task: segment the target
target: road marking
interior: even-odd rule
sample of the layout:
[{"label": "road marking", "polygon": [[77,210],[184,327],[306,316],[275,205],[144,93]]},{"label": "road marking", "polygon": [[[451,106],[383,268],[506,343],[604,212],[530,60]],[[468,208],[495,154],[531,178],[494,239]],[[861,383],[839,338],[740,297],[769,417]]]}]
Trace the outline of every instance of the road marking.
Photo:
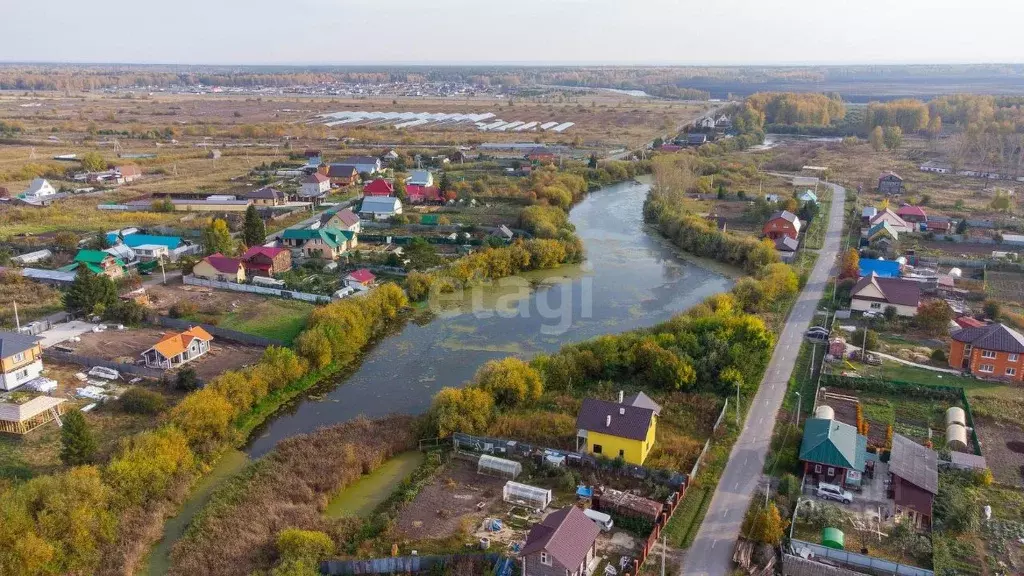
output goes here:
[{"label": "road marking", "polygon": [[717,543],[717,540],[716,540],[712,542],[711,548],[713,551]]}]

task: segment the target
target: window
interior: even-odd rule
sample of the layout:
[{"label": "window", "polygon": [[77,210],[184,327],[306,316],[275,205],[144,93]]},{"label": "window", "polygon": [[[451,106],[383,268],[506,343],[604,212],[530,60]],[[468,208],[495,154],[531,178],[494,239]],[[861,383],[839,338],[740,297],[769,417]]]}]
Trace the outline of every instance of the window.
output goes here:
[{"label": "window", "polygon": [[827,475],[830,476],[830,477],[835,475],[835,468],[833,467],[829,467],[827,471]]},{"label": "window", "polygon": [[990,373],[994,372],[994,365],[990,364],[981,364],[979,367],[979,372]]},{"label": "window", "polygon": [[28,377],[29,372],[27,368],[26,369],[16,372],[15,373],[15,379],[16,381],[21,380],[27,377]]},{"label": "window", "polygon": [[551,566],[551,559],[549,555],[545,552],[543,550],[540,554],[540,562],[545,565]]},{"label": "window", "polygon": [[814,471],[816,473],[821,473],[822,471],[822,466],[819,464],[815,464]]},{"label": "window", "polygon": [[1006,368],[1005,373],[1007,376],[1015,376],[1016,374],[1016,368],[1011,367],[1007,367],[1009,368]]},{"label": "window", "polygon": [[870,305],[870,308],[873,309],[881,309],[881,303],[876,302],[872,302]]},{"label": "window", "polygon": [[596,443],[593,447],[593,452],[596,454],[601,454],[602,452],[602,446],[597,444]]},{"label": "window", "polygon": [[20,353],[15,354],[13,358],[13,363],[18,363],[24,360],[25,356],[24,357],[24,353],[18,352]]},{"label": "window", "polygon": [[991,359],[995,359],[997,356],[996,352],[994,351],[987,350],[983,350],[981,354],[982,358]]},{"label": "window", "polygon": [[620,449],[619,452],[618,456],[624,458],[624,450]]},{"label": "window", "polygon": [[1011,362],[1017,362],[1020,356],[1016,353],[1011,353],[1009,354],[1008,355],[1008,361]]}]

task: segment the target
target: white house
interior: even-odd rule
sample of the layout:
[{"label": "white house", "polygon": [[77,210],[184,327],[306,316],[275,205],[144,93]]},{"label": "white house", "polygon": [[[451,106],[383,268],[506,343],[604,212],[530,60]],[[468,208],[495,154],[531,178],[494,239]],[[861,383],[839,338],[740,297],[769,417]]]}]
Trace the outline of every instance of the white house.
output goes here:
[{"label": "white house", "polygon": [[209,351],[213,337],[202,328],[197,326],[178,334],[171,334],[166,336],[149,349],[142,353],[146,366],[154,368],[171,369],[202,356]]},{"label": "white house", "polygon": [[915,231],[915,227],[909,224],[902,218],[889,208],[885,209],[876,213],[871,219],[869,223],[872,228],[880,223],[886,223],[899,234],[908,233]]},{"label": "white house", "polygon": [[388,196],[364,197],[360,210],[359,215],[363,217],[371,218],[375,220],[384,220],[402,213],[402,203],[398,198]]},{"label": "white house", "polygon": [[170,251],[166,245],[154,244],[143,244],[134,248],[135,256],[141,261],[151,261],[163,258],[164,259],[170,259]]},{"label": "white house", "polygon": [[45,179],[41,178],[35,178],[30,184],[25,193],[26,199],[39,199],[49,197],[55,195],[57,192],[55,188]]},{"label": "white house", "polygon": [[406,180],[406,185],[413,185],[425,187],[429,187],[434,185],[434,181],[433,174],[427,170],[412,170],[410,175]]},{"label": "white house", "polygon": [[920,300],[920,283],[910,280],[878,277],[873,271],[871,274],[860,279],[851,291],[851,309],[863,312],[881,313],[889,306],[894,307],[899,316],[911,317],[916,316]]},{"label": "white house", "polygon": [[305,198],[317,197],[325,195],[330,191],[330,179],[325,175],[315,172],[302,180],[300,189],[299,196]]}]

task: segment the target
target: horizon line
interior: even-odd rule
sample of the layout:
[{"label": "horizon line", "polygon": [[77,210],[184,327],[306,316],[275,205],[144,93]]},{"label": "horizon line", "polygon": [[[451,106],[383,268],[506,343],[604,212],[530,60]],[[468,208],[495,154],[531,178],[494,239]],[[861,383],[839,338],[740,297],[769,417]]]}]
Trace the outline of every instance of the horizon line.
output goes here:
[{"label": "horizon line", "polygon": [[936,61],[875,61],[845,62],[831,61],[724,63],[686,63],[663,61],[564,61],[446,61],[434,62],[412,61],[352,62],[266,62],[262,63],[186,62],[126,62],[22,60],[0,60],[0,66],[61,66],[119,66],[230,67],[355,67],[365,68],[380,67],[417,67],[421,68],[468,67],[521,67],[540,68],[563,67],[666,67],[693,68],[792,68],[882,66],[903,67],[928,66],[1024,66],[1024,62]]}]

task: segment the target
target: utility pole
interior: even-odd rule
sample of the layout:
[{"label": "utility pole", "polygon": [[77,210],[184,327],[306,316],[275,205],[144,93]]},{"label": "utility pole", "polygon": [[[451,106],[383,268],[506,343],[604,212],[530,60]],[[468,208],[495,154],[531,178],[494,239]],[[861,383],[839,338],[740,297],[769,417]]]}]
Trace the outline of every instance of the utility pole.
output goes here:
[{"label": "utility pole", "polygon": [[166,280],[167,282],[164,264],[163,257],[160,257],[159,260],[160,265],[162,274],[163,284],[166,285]]},{"label": "utility pole", "polygon": [[13,303],[14,312],[16,323],[16,331],[20,333],[20,322],[16,300],[14,300]]},{"label": "utility pole", "polygon": [[737,382],[736,387],[736,422],[737,428],[739,427],[740,417],[740,391],[739,382]]},{"label": "utility pole", "polygon": [[666,537],[663,533],[662,537],[661,570],[661,576],[666,576]]},{"label": "utility pole", "polygon": [[794,424],[799,425],[799,420],[801,412],[802,402],[802,396],[800,392],[796,391],[795,393],[798,399],[798,407],[796,412]]},{"label": "utility pole", "polygon": [[809,368],[809,378],[813,376],[814,367],[816,352],[817,343],[813,344],[811,360]]}]

